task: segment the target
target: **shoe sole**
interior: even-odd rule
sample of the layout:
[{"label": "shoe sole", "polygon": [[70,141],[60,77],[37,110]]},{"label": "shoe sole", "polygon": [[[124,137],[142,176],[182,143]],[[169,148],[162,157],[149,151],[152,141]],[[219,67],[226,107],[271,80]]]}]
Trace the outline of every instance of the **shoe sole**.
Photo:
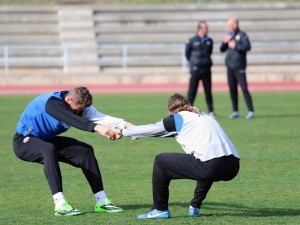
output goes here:
[{"label": "shoe sole", "polygon": [[76,216],[84,214],[81,212],[77,212],[77,213],[63,214],[55,213],[55,216]]},{"label": "shoe sole", "polygon": [[120,210],[108,211],[103,210],[99,211],[95,211],[95,213],[113,213],[124,212],[124,210]]},{"label": "shoe sole", "polygon": [[141,218],[137,217],[137,219],[141,220],[148,219],[152,220],[161,219],[168,219],[171,217],[152,217],[154,218],[143,217]]},{"label": "shoe sole", "polygon": [[139,219],[169,219],[170,218],[170,214],[166,215],[161,215],[150,217],[148,217],[149,214],[146,215],[144,214],[141,215],[136,218]]}]

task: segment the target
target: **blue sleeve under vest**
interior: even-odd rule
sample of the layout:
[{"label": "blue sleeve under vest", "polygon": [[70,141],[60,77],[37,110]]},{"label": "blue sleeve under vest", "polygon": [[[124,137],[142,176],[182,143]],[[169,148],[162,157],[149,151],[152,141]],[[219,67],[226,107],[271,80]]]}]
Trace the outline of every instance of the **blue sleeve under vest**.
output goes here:
[{"label": "blue sleeve under vest", "polygon": [[174,119],[175,123],[176,131],[179,132],[181,131],[183,124],[183,119],[181,115],[179,114],[173,114]]},{"label": "blue sleeve under vest", "polygon": [[182,128],[183,124],[183,119],[181,115],[179,114],[173,114],[163,119],[163,123],[165,128],[168,132],[173,132],[175,131],[180,132]]}]

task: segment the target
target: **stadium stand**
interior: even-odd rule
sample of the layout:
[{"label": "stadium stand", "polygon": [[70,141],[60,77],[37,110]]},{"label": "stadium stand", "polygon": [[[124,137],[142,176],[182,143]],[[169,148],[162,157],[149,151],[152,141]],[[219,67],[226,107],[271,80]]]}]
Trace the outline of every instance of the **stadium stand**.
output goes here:
[{"label": "stadium stand", "polygon": [[[182,50],[181,45],[195,32],[198,21],[203,19],[207,20],[210,28],[210,35],[215,41],[213,57],[214,64],[213,71],[215,80],[224,80],[225,69],[224,64],[224,56],[219,51],[220,42],[224,39],[226,22],[228,17],[234,17],[239,18],[241,29],[244,29],[249,35],[252,42],[252,50],[248,56],[249,68],[248,66],[250,80],[275,80],[294,79],[293,74],[299,74],[298,66],[300,61],[300,26],[299,21],[300,17],[299,10],[300,5],[276,4],[272,5],[266,4],[251,5],[227,4],[212,4],[214,5],[162,6],[159,7],[155,6],[125,7],[121,9],[117,6],[104,9],[101,7],[95,9],[95,21],[97,40],[99,44],[132,44],[133,47],[128,49],[129,61],[130,70],[141,67],[153,72],[161,70],[165,73],[175,72],[180,73],[180,67],[182,63]],[[103,62],[102,67],[114,67],[117,63],[122,64],[122,59],[108,62],[105,62],[105,58],[117,58],[123,56],[115,48],[100,52]],[[156,43],[165,44],[165,47],[155,47]],[[176,47],[167,47],[168,44],[179,45]],[[135,47],[137,43],[141,45],[140,47]],[[150,43],[154,45],[144,46]],[[176,71],[173,69],[177,67]]]},{"label": "stadium stand", "polygon": [[[9,46],[9,67],[36,67],[40,66],[45,67],[56,67],[60,65],[62,52],[54,48],[49,49],[49,46],[60,45],[59,30],[57,25],[58,23],[57,12],[55,9],[46,7],[0,7],[0,45],[4,46],[5,45]],[[1,59],[4,60],[4,48],[2,48],[1,55]],[[33,45],[36,47],[29,47]]]},{"label": "stadium stand", "polygon": [[69,60],[68,61],[68,73],[98,73],[99,69],[96,46],[97,45],[95,37],[94,25],[93,18],[93,10],[88,7],[64,7],[62,6],[58,8],[58,16],[59,20],[60,34],[61,42],[63,46],[67,47],[68,52],[67,52]]},{"label": "stadium stand", "polygon": [[[103,82],[103,76],[106,83],[150,83],[187,82],[188,76],[188,69],[183,54],[185,41],[194,34],[198,21],[204,19],[208,21],[211,36],[214,40],[213,67],[213,81],[226,81],[224,55],[219,52],[219,46],[226,33],[226,21],[228,17],[235,17],[239,19],[241,29],[247,32],[252,42],[252,50],[248,55],[248,81],[287,81],[300,80],[300,13],[300,4],[294,3],[285,3],[267,4],[260,4],[211,4],[177,5],[116,5],[112,4],[94,5],[66,5],[29,7],[0,7],[0,47],[0,59],[3,66],[2,71],[8,71],[10,75],[5,78],[10,79],[15,68],[24,69],[22,73],[30,75],[34,67],[40,72],[55,71],[59,78],[54,82],[65,82],[71,79],[81,82],[85,80],[96,82]],[[5,46],[9,46],[9,71],[5,67],[7,58]],[[27,68],[31,68],[29,72],[23,73]],[[61,75],[64,71],[66,78]]]}]

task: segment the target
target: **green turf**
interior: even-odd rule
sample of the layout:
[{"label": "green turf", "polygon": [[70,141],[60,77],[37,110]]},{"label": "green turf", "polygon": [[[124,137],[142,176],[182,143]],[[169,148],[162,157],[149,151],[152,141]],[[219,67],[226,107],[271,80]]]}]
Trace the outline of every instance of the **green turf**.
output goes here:
[{"label": "green turf", "polygon": [[[244,120],[246,110],[243,98],[240,97],[240,111],[243,117],[234,121],[227,119],[227,115],[231,112],[230,101],[227,93],[219,93],[214,95],[215,106],[220,122],[236,146],[241,157],[241,169],[239,175],[232,181],[215,183],[203,205],[200,218],[187,218],[187,209],[189,201],[192,197],[195,181],[181,180],[171,182],[170,189],[170,202],[169,206],[172,218],[165,221],[138,221],[136,216],[147,211],[152,206],[151,187],[151,173],[154,156],[159,152],[168,151],[183,152],[174,139],[148,138],[134,141],[124,138],[118,141],[112,142],[96,134],[84,133],[73,128],[65,134],[73,136],[94,146],[103,177],[105,189],[108,195],[118,206],[122,206],[127,211],[117,214],[98,214],[92,213],[95,201],[90,189],[80,170],[64,164],[61,165],[63,178],[64,192],[67,199],[73,206],[84,211],[84,215],[75,217],[54,217],[54,206],[48,186],[43,174],[43,167],[37,164],[24,162],[15,157],[12,148],[12,137],[14,133],[14,128],[20,114],[25,106],[33,96],[0,96],[1,105],[0,110],[0,224],[38,224],[70,224],[74,225],[99,224],[111,225],[134,224],[262,224],[300,224],[300,216],[300,108],[300,92],[288,93],[253,93],[253,97],[257,118],[251,121]],[[167,111],[166,105],[169,94],[125,94],[121,95],[95,95],[94,105],[102,111],[112,115],[125,118],[137,124],[156,122],[165,116]],[[206,110],[202,94],[197,97],[197,105]]]}]

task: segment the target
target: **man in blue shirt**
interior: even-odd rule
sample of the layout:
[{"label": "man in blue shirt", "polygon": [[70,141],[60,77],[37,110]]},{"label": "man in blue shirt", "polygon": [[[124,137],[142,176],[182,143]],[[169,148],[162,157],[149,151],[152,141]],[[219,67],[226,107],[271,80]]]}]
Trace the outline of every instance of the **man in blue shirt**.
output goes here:
[{"label": "man in blue shirt", "polygon": [[26,161],[39,163],[44,165],[44,172],[53,196],[55,207],[55,215],[60,216],[69,216],[82,214],[82,212],[72,207],[64,198],[62,184],[62,177],[59,165],[59,162],[67,163],[75,167],[81,168],[95,196],[96,200],[95,212],[121,212],[123,209],[114,205],[107,197],[104,190],[100,171],[97,161],[95,157],[93,147],[87,144],[70,137],[58,136],[60,134],[68,130],[71,126],[84,131],[93,132],[97,132],[101,135],[111,140],[116,140],[122,137],[119,130],[133,125],[121,119],[109,116],[97,111],[92,105],[92,96],[86,87],[76,87],[69,90],[49,93],[38,96],[32,100],[24,110],[16,127],[16,133],[13,139],[13,146],[16,156],[22,160]]}]

